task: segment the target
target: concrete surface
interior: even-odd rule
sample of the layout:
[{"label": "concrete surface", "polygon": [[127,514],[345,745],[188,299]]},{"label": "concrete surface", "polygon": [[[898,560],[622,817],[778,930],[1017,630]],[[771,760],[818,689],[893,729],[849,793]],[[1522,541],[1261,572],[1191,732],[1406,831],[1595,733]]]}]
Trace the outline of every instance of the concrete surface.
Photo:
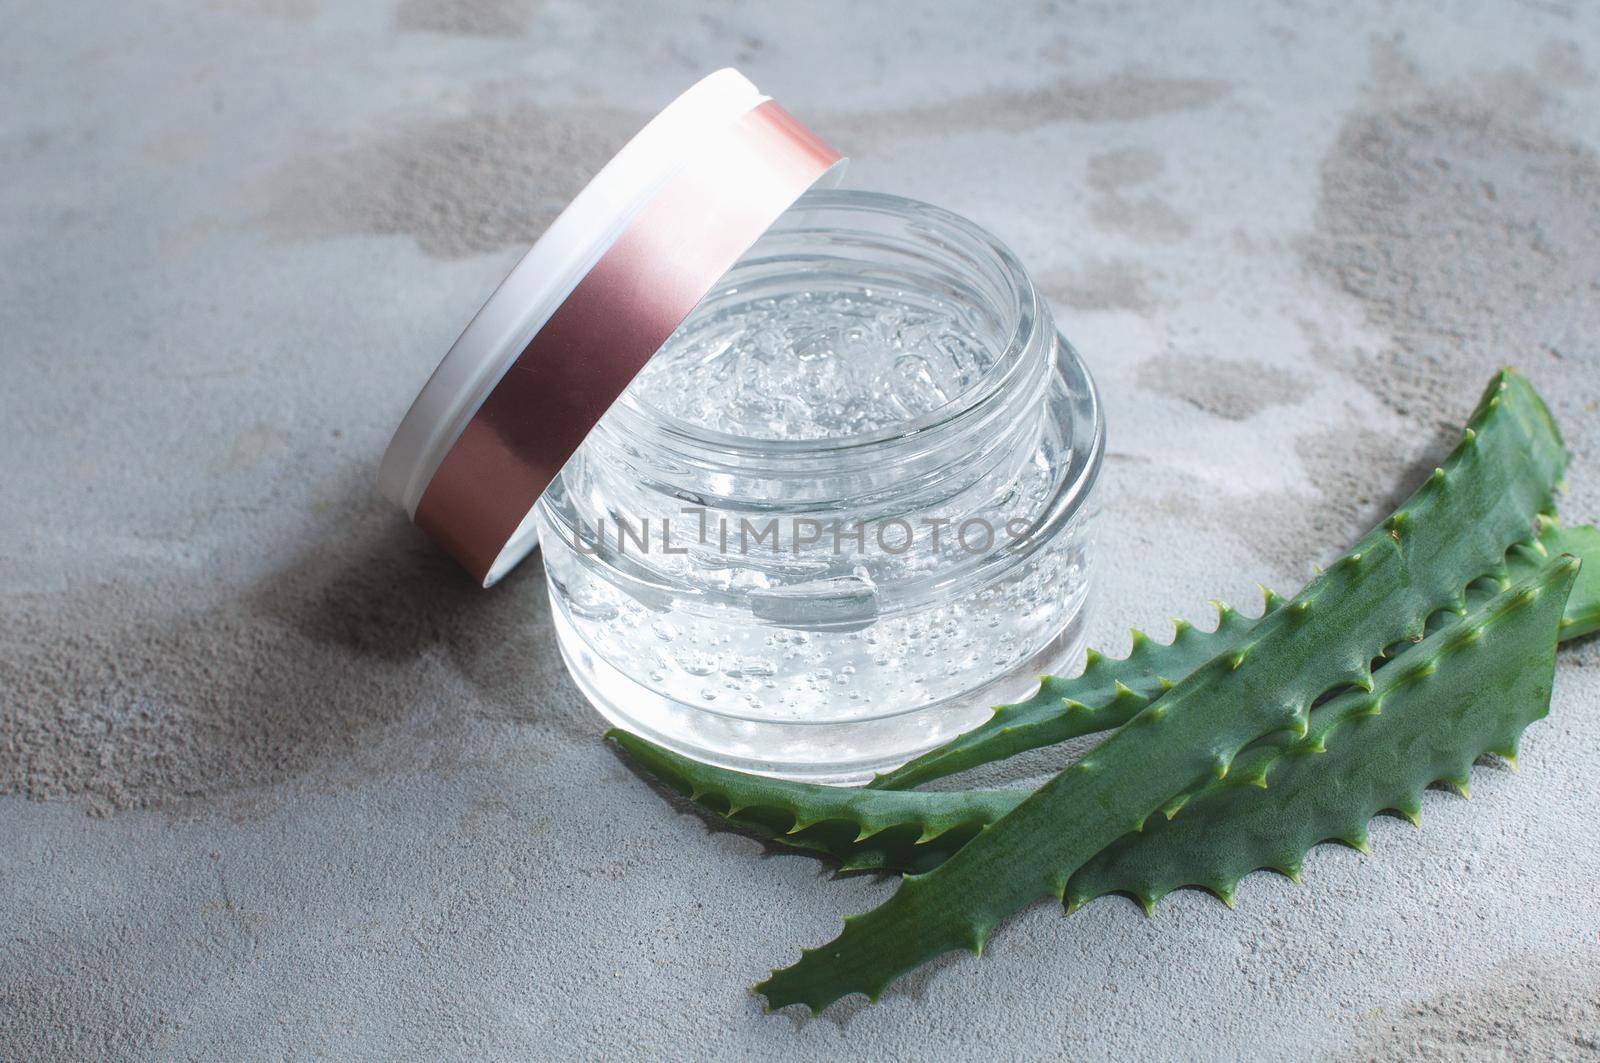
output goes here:
[{"label": "concrete surface", "polygon": [[921,1058],[1589,1055],[1600,1053],[1600,650],[1593,641],[1562,651],[1551,719],[1530,730],[1520,774],[1481,766],[1472,802],[1431,793],[1421,830],[1380,820],[1372,858],[1325,846],[1310,858],[1303,887],[1256,875],[1234,911],[1187,892],[1149,918],[1111,898],[1067,919],[1042,905],[1011,921],[982,959],[952,958],[902,983],[879,1007],[841,1006],[815,1022],[764,1014],[745,988],[890,890],[718,830],[661,797],[617,761],[558,664],[536,569],[477,593],[374,496],[374,465],[399,414],[466,317],[552,213],[640,119],[706,70],[734,62],[858,158],[852,180],[950,206],[1001,234],[1034,269],[1102,383],[1112,423],[1094,642],[1120,652],[1127,626],[1206,616],[1208,597],[1251,601],[1256,579],[1289,591],[1432,468],[1494,365],[1515,362],[1549,395],[1577,453],[1568,514],[1600,517],[1600,12],[1578,2],[1167,5],[619,5],[529,0],[212,0],[208,3],[11,4],[0,24],[0,448],[0,1058],[448,1057]]}]

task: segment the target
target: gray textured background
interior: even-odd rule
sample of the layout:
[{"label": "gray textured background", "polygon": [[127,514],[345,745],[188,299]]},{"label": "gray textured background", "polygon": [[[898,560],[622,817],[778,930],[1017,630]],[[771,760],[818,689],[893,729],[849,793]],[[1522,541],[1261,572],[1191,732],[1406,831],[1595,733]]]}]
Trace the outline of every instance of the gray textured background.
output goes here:
[{"label": "gray textured background", "polygon": [[890,890],[708,827],[625,770],[559,666],[536,564],[489,594],[473,590],[374,494],[375,462],[406,403],[477,303],[571,193],[646,115],[707,70],[733,62],[858,159],[851,181],[944,204],[1001,234],[1032,268],[1102,384],[1111,423],[1094,643],[1121,652],[1130,623],[1164,636],[1166,616],[1206,617],[1211,596],[1253,604],[1255,580],[1290,591],[1436,464],[1493,366],[1513,361],[1549,396],[1577,452],[1567,513],[1600,518],[1600,27],[1594,8],[1573,2],[1395,4],[1065,5],[712,4],[671,8],[528,0],[212,0],[208,3],[7,3],[0,30],[0,946],[0,1057],[444,1056],[1225,1057],[1330,1054],[1600,1053],[1600,650],[1593,641],[1562,651],[1552,718],[1529,731],[1521,773],[1480,766],[1472,802],[1430,793],[1422,830],[1380,819],[1371,858],[1324,846],[1308,860],[1305,886],[1255,875],[1232,913],[1201,893],[1177,894],[1150,920],[1116,897],[1067,918],[1042,905],[1011,921],[981,959],[951,958],[905,981],[877,1008],[843,1005],[814,1022],[763,1014],[745,988]]}]

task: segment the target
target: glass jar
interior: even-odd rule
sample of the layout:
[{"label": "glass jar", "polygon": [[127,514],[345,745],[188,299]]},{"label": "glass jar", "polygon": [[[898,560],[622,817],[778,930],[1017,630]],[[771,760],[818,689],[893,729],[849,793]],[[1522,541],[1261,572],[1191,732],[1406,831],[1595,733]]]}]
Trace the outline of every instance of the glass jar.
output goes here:
[{"label": "glass jar", "polygon": [[907,199],[856,191],[813,191],[800,198],[718,283],[599,422],[536,506],[539,535],[560,648],[578,686],[613,723],[698,759],[734,768],[826,782],[856,782],[904,761],[986,718],[993,704],[1029,694],[1039,673],[1059,670],[1081,646],[1087,585],[1089,499],[1103,456],[1104,425],[1093,382],[1021,265],[998,240],[955,214]]}]

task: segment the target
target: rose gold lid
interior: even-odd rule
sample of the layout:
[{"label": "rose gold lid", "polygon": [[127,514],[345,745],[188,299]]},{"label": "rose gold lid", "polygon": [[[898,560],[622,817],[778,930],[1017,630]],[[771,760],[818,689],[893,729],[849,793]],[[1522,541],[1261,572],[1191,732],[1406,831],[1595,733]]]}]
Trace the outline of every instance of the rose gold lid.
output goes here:
[{"label": "rose gold lid", "polygon": [[551,225],[474,317],[415,400],[387,449],[379,473],[380,488],[486,587],[499,579],[537,545],[532,508],[590,431],[664,342],[735,262],[806,189],[838,174],[844,159],[733,69],[705,77],[661,112],[607,164]]}]

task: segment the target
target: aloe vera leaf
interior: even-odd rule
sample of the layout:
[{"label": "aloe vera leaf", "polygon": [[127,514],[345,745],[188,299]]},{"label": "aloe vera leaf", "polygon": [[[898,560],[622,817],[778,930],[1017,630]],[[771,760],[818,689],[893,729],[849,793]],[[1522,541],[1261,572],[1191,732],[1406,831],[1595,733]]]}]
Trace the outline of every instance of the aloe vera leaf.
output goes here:
[{"label": "aloe vera leaf", "polygon": [[1323,841],[1340,841],[1365,853],[1369,820],[1389,809],[1418,821],[1423,789],[1442,780],[1466,792],[1472,763],[1487,752],[1514,759],[1523,729],[1548,712],[1562,606],[1579,574],[1579,559],[1565,555],[1402,654],[1375,674],[1374,690],[1345,693],[1313,711],[1308,736],[1283,751],[1252,750],[1240,755],[1229,778],[1197,795],[1175,819],[1154,818],[1141,833],[1125,835],[1087,861],[1069,880],[1064,897],[1069,910],[1110,892],[1128,894],[1149,909],[1174,888],[1199,885],[1231,905],[1240,878],[1258,869],[1272,869],[1297,880],[1305,853]]},{"label": "aloe vera leaf", "polygon": [[1307,731],[1312,702],[1335,687],[1372,685],[1370,662],[1401,638],[1421,638],[1429,615],[1442,608],[1460,608],[1465,586],[1526,535],[1536,514],[1553,511],[1553,489],[1566,467],[1567,453],[1544,405],[1523,378],[1506,369],[1495,376],[1453,455],[1402,507],[1291,601],[1256,625],[1246,640],[1201,667],[929,873],[907,876],[891,899],[870,912],[847,918],[843,933],[756,987],[773,1008],[801,1002],[814,1012],[855,991],[875,1000],[894,979],[939,955],[962,948],[978,952],[998,921],[1043,896],[1063,897],[1069,877],[1095,854],[1209,775],[1225,776],[1239,750],[1262,736],[1281,730]]},{"label": "aloe vera leaf", "polygon": [[[1259,622],[1218,601],[1219,623],[1213,632],[1202,631],[1177,619],[1172,643],[1163,645],[1135,629],[1132,650],[1125,659],[1110,658],[1090,649],[1084,671],[1071,679],[1042,675],[1038,692],[1026,701],[998,706],[990,719],[893,770],[875,777],[868,785],[873,788],[902,790],[1031,750],[1120,726],[1193,670],[1243,639]],[[1515,547],[1506,555],[1507,579],[1530,573],[1550,555],[1568,552],[1581,556],[1600,553],[1600,531],[1589,525],[1568,529],[1553,520],[1545,521],[1533,548]],[[1600,629],[1600,565],[1590,565],[1573,597],[1593,604],[1587,609],[1570,610],[1566,623],[1579,626],[1569,637]],[[1284,599],[1263,586],[1265,618],[1282,605]]]},{"label": "aloe vera leaf", "polygon": [[1027,794],[1021,790],[956,791],[949,792],[881,791],[785,781],[704,764],[665,749],[626,731],[610,730],[606,735],[657,779],[740,827],[751,829],[781,844],[834,856],[845,868],[914,870],[936,866],[988,824],[1013,809]]},{"label": "aloe vera leaf", "polygon": [[[1185,676],[1238,641],[1259,622],[1218,601],[1218,623],[1213,631],[1204,631],[1183,620],[1176,620],[1173,641],[1164,644],[1134,629],[1132,651],[1124,658],[1111,658],[1089,649],[1085,669],[1075,677],[1041,676],[1038,693],[1024,702],[998,706],[989,720],[892,771],[876,776],[868,786],[877,789],[902,790],[1015,754],[1121,726]],[[1264,588],[1265,615],[1284,604],[1280,597]]]},{"label": "aloe vera leaf", "polygon": [[[831,857],[846,870],[888,870],[917,873],[936,867],[986,826],[1011,810],[1029,794],[1025,789],[1003,789],[936,792],[858,789],[784,781],[713,766],[676,754],[629,732],[611,730],[606,735],[657,779],[734,825],[781,845]],[[1476,580],[1466,593],[1467,611],[1475,611],[1509,585],[1536,574],[1555,556],[1568,552],[1585,562],[1567,599],[1559,636],[1564,641],[1592,632],[1600,622],[1600,530],[1588,525],[1569,528],[1547,519],[1537,539],[1513,545],[1496,571],[1505,574]],[[1260,767],[1237,763],[1228,780],[1247,778]],[[1337,703],[1330,703],[1314,712],[1312,735],[1317,735],[1316,719],[1328,720]],[[1142,897],[1136,885],[1122,891]],[[1222,623],[1254,624],[1242,618]],[[1149,826],[1140,838],[1153,836]],[[1449,613],[1448,623],[1460,619]]]}]

